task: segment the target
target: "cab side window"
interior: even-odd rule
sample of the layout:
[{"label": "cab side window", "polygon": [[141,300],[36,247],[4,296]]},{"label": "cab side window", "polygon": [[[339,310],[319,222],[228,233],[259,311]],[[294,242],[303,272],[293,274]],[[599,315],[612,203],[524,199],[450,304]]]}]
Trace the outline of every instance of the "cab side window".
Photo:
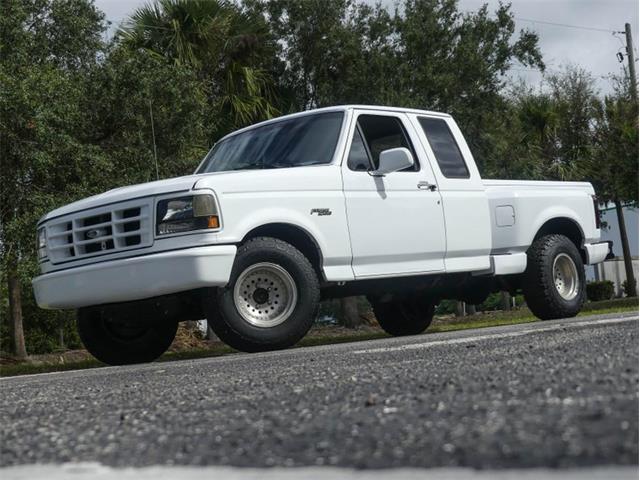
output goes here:
[{"label": "cab side window", "polygon": [[436,158],[439,167],[443,175],[448,178],[461,179],[470,178],[470,174],[458,145],[453,135],[446,122],[442,119],[437,118],[419,117],[418,119]]},{"label": "cab side window", "polygon": [[[419,163],[416,154],[400,119],[392,116],[360,115],[358,119],[358,127],[355,132],[349,155],[348,165],[351,170],[362,171],[370,168],[377,169],[379,164],[379,156],[382,151],[389,149],[403,147],[409,149],[414,159],[414,165],[402,171],[419,171]],[[362,169],[365,163],[366,155],[366,163],[373,166]]]}]

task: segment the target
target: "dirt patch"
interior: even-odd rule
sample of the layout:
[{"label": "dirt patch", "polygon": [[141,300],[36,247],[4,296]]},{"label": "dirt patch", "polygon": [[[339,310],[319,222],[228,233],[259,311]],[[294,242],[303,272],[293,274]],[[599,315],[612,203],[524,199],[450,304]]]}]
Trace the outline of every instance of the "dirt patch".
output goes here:
[{"label": "dirt patch", "polygon": [[207,340],[199,329],[189,322],[180,323],[174,340],[168,350],[171,352],[177,352],[191,350],[206,349],[222,342],[218,340]]}]

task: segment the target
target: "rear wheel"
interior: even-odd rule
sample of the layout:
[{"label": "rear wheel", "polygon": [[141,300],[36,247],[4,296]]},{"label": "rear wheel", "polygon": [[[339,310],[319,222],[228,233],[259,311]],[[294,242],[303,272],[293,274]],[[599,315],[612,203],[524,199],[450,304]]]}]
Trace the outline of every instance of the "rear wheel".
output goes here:
[{"label": "rear wheel", "polygon": [[416,335],[425,331],[429,326],[433,319],[435,308],[433,301],[418,295],[409,298],[387,302],[382,302],[375,298],[369,299],[373,308],[374,314],[378,322],[384,331],[391,335],[396,336]]},{"label": "rear wheel", "polygon": [[121,365],[150,362],[158,358],[168,349],[175,337],[178,324],[176,320],[162,316],[151,318],[145,317],[144,313],[134,316],[133,312],[128,315],[111,315],[108,309],[98,307],[80,308],[77,317],[77,325],[80,337],[86,349],[97,359],[109,365]]},{"label": "rear wheel", "polygon": [[567,237],[557,234],[542,236],[532,244],[527,253],[527,268],[524,275],[523,288],[524,295],[528,306],[534,315],[543,320],[552,319],[574,317],[581,309],[585,299],[585,274],[580,254],[576,246]]},{"label": "rear wheel", "polygon": [[236,349],[249,352],[262,351],[286,348],[295,344],[307,333],[317,314],[320,294],[318,278],[309,260],[296,248],[281,240],[268,237],[258,237],[249,240],[239,248],[228,285],[217,290],[215,297],[209,302],[207,318],[212,330],[226,343]]}]

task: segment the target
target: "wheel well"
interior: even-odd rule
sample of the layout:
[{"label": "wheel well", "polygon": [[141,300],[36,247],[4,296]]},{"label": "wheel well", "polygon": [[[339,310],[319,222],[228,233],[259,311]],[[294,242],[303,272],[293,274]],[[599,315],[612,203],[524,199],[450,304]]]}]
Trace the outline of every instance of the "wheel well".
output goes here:
[{"label": "wheel well", "polygon": [[322,270],[322,254],[320,248],[315,240],[306,230],[294,225],[283,223],[274,223],[265,225],[255,228],[246,234],[242,241],[243,243],[252,238],[266,236],[280,239],[294,246],[304,254],[311,263],[319,278],[323,281],[324,277]]},{"label": "wheel well", "polygon": [[534,237],[534,241],[545,235],[554,234],[560,234],[565,236],[572,241],[580,253],[584,262],[586,262],[586,258],[584,250],[583,250],[584,236],[582,231],[578,224],[572,220],[567,218],[555,218],[550,220],[549,220],[542,225]]}]

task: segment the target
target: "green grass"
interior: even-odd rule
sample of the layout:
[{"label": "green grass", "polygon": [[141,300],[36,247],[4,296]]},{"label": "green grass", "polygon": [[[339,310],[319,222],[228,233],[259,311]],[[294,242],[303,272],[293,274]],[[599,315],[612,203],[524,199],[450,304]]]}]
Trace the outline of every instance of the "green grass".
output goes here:
[{"label": "green grass", "polygon": [[[510,325],[535,322],[539,321],[527,308],[514,311],[496,312],[486,313],[460,319],[451,318],[446,320],[436,319],[435,324],[430,327],[427,334],[432,333]],[[6,365],[0,366],[0,377],[104,367],[105,365],[95,360],[85,360],[67,363],[33,364],[27,362],[19,364]],[[381,331],[367,331],[358,333],[357,331],[352,334],[342,335],[310,336],[303,339],[297,344],[295,348],[321,345],[345,343],[384,338],[389,336]],[[629,312],[638,310],[638,298],[626,298],[617,300],[587,303],[579,316],[587,316],[596,313],[600,314]],[[170,352],[163,355],[157,362],[216,357],[237,352],[228,346],[218,346],[210,349],[200,349],[176,352]]]}]

